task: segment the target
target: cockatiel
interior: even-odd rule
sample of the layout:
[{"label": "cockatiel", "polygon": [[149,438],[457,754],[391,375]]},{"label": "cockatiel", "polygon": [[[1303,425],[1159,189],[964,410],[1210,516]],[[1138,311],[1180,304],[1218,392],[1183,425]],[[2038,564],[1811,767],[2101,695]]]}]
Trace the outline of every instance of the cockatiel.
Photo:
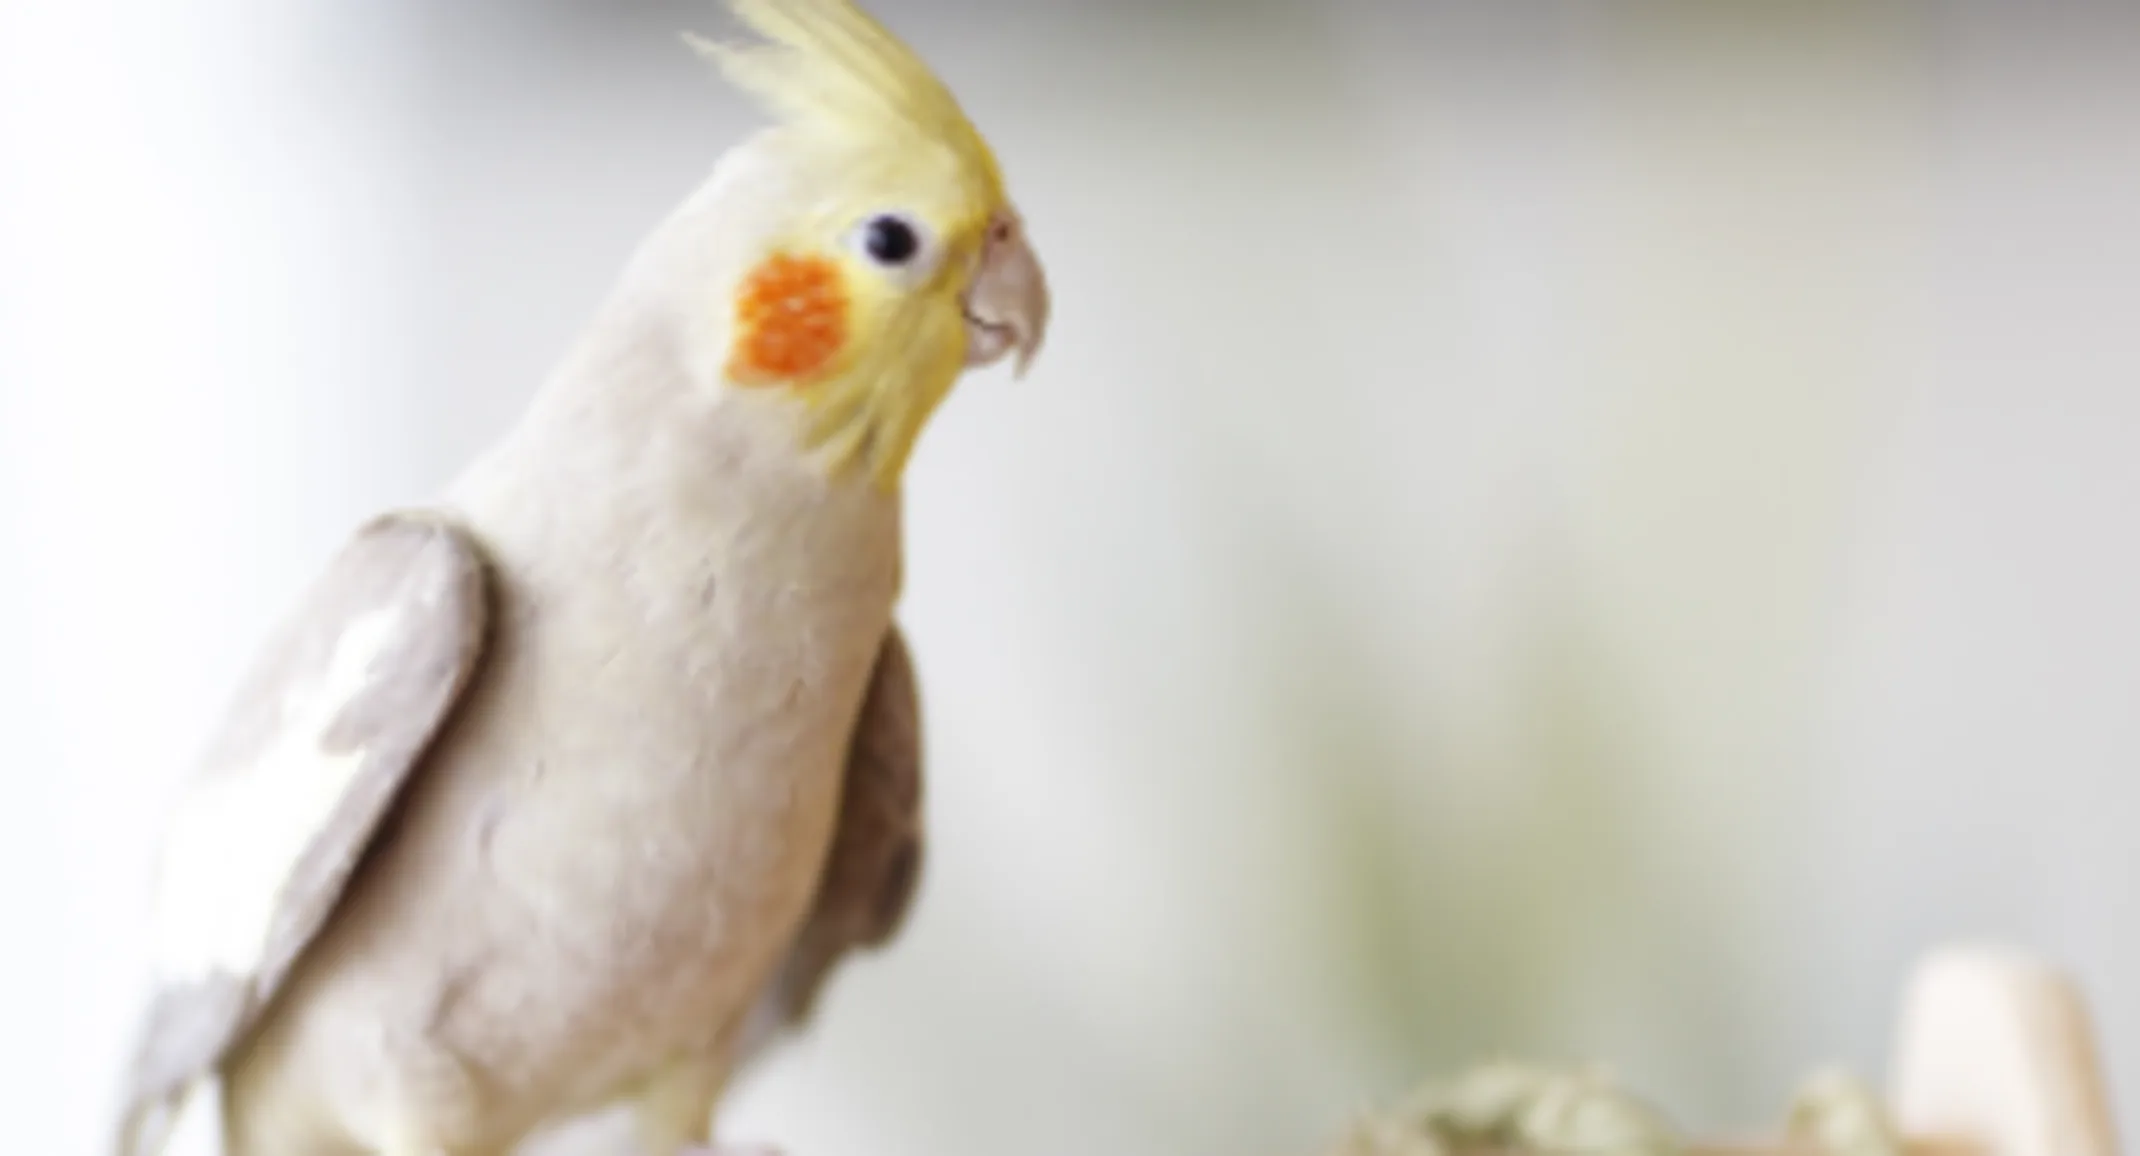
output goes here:
[{"label": "cockatiel", "polygon": [[172,822],[156,888],[155,983],[119,1133],[120,1156],[154,1156],[193,1091],[215,1080],[229,1156],[487,1156],[509,1152],[536,1129],[621,1103],[633,1106],[647,1156],[708,1147],[718,1095],[738,1065],[800,1023],[842,953],[889,938],[908,904],[921,852],[916,688],[892,611],[901,582],[901,474],[926,420],[964,370],[1015,355],[1020,372],[1041,346],[1050,308],[1045,280],[989,147],[939,80],[890,32],[844,0],[736,0],[761,43],[696,45],[774,113],[774,123],[721,158],[706,183],[641,246],[593,324],[515,426],[426,509],[386,514],[360,529],[265,645]]}]

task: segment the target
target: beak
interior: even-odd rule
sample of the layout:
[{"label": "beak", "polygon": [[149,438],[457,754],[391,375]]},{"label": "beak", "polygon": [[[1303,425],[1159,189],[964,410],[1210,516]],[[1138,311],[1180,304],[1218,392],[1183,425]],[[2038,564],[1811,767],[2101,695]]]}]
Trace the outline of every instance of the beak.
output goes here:
[{"label": "beak", "polygon": [[980,367],[994,364],[1008,354],[1016,353],[1014,373],[1021,378],[1044,342],[1050,309],[1050,298],[1044,272],[1026,239],[1020,218],[1007,210],[992,223],[975,272],[962,303],[968,336],[967,366]]}]

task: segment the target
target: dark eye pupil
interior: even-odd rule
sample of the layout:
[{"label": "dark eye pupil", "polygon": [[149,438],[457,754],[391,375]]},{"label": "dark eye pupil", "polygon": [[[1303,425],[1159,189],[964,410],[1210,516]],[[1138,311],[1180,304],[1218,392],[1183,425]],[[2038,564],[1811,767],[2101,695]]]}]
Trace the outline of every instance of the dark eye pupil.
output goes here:
[{"label": "dark eye pupil", "polygon": [[919,248],[919,240],[912,227],[900,219],[888,216],[875,218],[869,223],[866,239],[866,247],[872,258],[886,265],[901,265],[912,259]]}]

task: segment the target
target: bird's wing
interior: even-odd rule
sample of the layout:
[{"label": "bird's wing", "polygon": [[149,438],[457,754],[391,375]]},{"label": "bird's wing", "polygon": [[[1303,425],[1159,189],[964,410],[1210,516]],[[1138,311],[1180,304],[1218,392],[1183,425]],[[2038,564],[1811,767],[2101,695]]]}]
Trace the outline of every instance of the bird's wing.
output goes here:
[{"label": "bird's wing", "polygon": [[849,952],[887,943],[902,925],[918,882],[923,852],[921,738],[916,680],[904,640],[895,626],[882,644],[850,745],[839,818],[813,908],[755,1010],[741,1047],[747,1061],[777,1036],[805,1024],[832,970]]},{"label": "bird's wing", "polygon": [[484,649],[490,606],[488,571],[480,549],[465,531],[436,515],[396,512],[363,526],[266,642],[227,713],[170,825],[156,883],[155,987],[129,1078],[119,1148],[123,1156],[150,1156],[160,1149],[183,1097],[245,1036],[332,912],[386,814],[473,676]]}]

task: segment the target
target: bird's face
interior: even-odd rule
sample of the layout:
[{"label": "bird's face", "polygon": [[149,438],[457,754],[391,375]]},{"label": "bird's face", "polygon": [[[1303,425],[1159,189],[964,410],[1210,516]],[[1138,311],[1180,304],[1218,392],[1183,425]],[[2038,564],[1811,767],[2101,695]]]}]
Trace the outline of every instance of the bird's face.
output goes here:
[{"label": "bird's face", "polygon": [[785,7],[745,1],[737,10],[777,42],[755,50],[707,46],[732,77],[785,112],[785,123],[743,147],[726,205],[735,231],[720,248],[737,255],[721,306],[727,317],[724,382],[737,388],[787,390],[804,404],[804,444],[837,473],[861,471],[880,486],[895,486],[924,423],[964,370],[1013,358],[1021,374],[1044,343],[1050,308],[1047,280],[990,151],[944,89],[900,43],[844,0],[803,0]]},{"label": "bird's face", "polygon": [[[1046,277],[1019,215],[1006,199],[976,196],[950,171],[931,177],[932,168],[904,160],[900,174],[868,184],[868,156],[815,155],[808,142],[768,141],[791,215],[748,252],[726,302],[730,322],[725,375],[734,386],[787,389],[807,403],[807,448],[823,451],[833,468],[861,467],[879,482],[895,481],[927,417],[964,371],[1011,359],[1022,374],[1044,342],[1050,306]],[[822,187],[837,191],[817,204],[794,191]]]}]

